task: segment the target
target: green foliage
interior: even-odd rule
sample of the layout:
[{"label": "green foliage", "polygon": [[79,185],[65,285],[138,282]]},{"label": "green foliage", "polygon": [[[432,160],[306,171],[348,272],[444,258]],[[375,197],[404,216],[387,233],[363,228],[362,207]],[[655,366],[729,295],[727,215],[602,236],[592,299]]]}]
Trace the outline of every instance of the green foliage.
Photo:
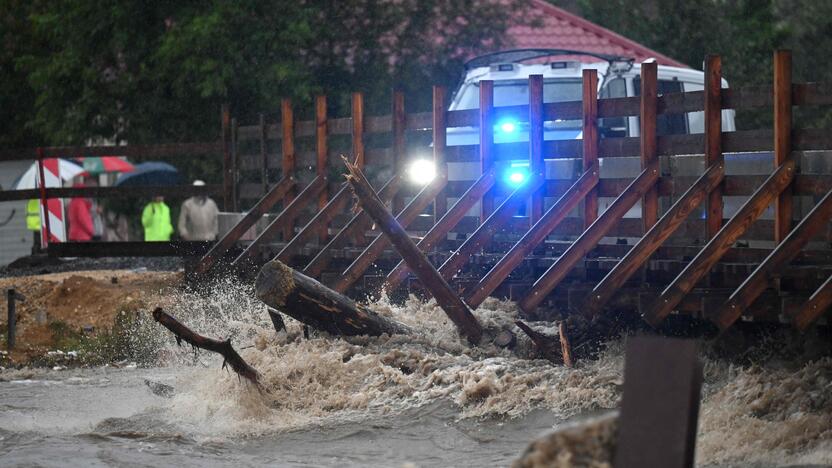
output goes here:
[{"label": "green foliage", "polygon": [[[415,94],[429,95],[428,83],[453,83],[463,56],[486,45],[499,45],[509,17],[505,11],[516,11],[526,0],[502,2],[495,0],[413,0],[391,1],[365,0],[317,0],[302,2],[283,0],[197,0],[186,2],[153,2],[126,0],[120,2],[57,0],[30,4],[17,0],[0,0],[7,11],[3,17],[26,43],[36,43],[40,47],[19,47],[3,56],[3,74],[13,74],[17,84],[27,83],[31,102],[15,103],[16,114],[26,121],[24,127],[33,129],[50,144],[80,144],[92,140],[143,142],[206,140],[217,138],[220,103],[230,102],[233,114],[245,118],[270,108],[276,113],[281,97],[292,97],[300,104],[309,104],[312,94],[326,90],[332,112],[347,110],[350,91],[361,90],[368,93],[367,103],[381,102],[395,83]],[[216,172],[217,167],[201,167],[204,173]],[[4,43],[15,42],[9,35],[4,33]]]}]

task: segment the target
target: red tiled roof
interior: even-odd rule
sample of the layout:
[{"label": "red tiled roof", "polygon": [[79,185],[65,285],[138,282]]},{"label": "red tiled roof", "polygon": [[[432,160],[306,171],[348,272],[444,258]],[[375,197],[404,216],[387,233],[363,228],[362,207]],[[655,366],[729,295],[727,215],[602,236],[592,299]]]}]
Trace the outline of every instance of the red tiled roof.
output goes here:
[{"label": "red tiled roof", "polygon": [[[507,32],[507,40],[512,48],[537,48],[566,49],[632,57],[638,62],[654,57],[659,64],[688,68],[688,66],[638,43],[553,5],[544,0],[532,0],[529,11],[541,26],[511,26]],[[590,57],[583,56],[575,58],[584,61],[593,62],[598,60]]]}]

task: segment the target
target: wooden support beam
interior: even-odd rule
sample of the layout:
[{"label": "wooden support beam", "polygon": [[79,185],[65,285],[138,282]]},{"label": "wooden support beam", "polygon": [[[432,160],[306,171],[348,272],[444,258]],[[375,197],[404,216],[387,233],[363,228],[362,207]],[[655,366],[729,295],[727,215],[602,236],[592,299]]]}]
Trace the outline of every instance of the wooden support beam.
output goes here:
[{"label": "wooden support beam", "polygon": [[807,302],[803,306],[794,319],[795,326],[801,331],[805,331],[811,324],[827,311],[832,304],[832,276],[830,276],[812,295]]},{"label": "wooden support beam", "polygon": [[[529,92],[529,157],[530,177],[545,181],[545,163],[543,151],[544,132],[543,125],[544,121],[543,114],[543,75],[531,75],[528,80]],[[531,191],[530,224],[536,224],[543,214],[545,189]]]},{"label": "wooden support beam", "polygon": [[[483,174],[457,201],[453,206],[438,222],[434,224],[417,245],[422,252],[427,252],[436,246],[447,237],[448,232],[469,212],[495,184],[496,178],[493,166]],[[406,279],[410,269],[403,260],[388,274],[383,287],[386,291],[393,291]]]},{"label": "wooden support beam", "polygon": [[614,462],[615,468],[693,468],[698,417],[703,376],[702,365],[698,358],[698,345],[695,341],[652,337],[630,337],[627,342],[625,359],[621,409]]},{"label": "wooden support beam", "polygon": [[[393,173],[402,174],[405,169],[406,149],[406,124],[407,118],[405,106],[405,93],[399,90],[394,90],[391,115],[392,120],[391,124],[393,165]],[[400,212],[404,207],[404,203],[402,198],[398,193],[393,202],[394,212]]]},{"label": "wooden support beam", "polygon": [[[479,152],[481,167],[481,174],[484,174],[493,167],[494,163],[493,145],[494,137],[494,89],[492,80],[483,80],[479,82]],[[487,192],[482,198],[481,207],[480,222],[484,222],[493,210],[493,193]]]},{"label": "wooden support beam", "polygon": [[530,195],[536,192],[542,186],[543,178],[533,175],[522,186],[516,189],[492,212],[462,244],[453,254],[448,257],[438,270],[445,280],[449,280],[455,276],[477,251],[487,245],[493,238],[497,231],[507,223],[517,211],[520,205],[526,201]]},{"label": "wooden support beam", "polygon": [[[446,150],[447,142],[446,95],[446,91],[444,87],[434,86],[432,100],[433,156],[438,178],[447,178]],[[442,191],[435,197],[434,208],[434,224],[447,212],[447,200]]]},{"label": "wooden support beam", "polygon": [[352,121],[352,150],[351,154],[356,158],[356,164],[363,169],[365,162],[364,133],[365,120],[364,113],[364,101],[362,92],[354,92],[351,99]]},{"label": "wooden support beam", "polygon": [[[598,102],[597,98],[598,84],[597,70],[591,70],[583,70],[582,79],[582,158],[583,168],[585,172],[597,166],[598,158]],[[593,187],[586,195],[584,201],[584,227],[588,228],[598,217],[598,193],[595,182]]]},{"label": "wooden support beam", "polygon": [[242,266],[244,262],[255,254],[259,252],[262,247],[276,236],[281,229],[285,229],[286,225],[293,225],[294,221],[303,209],[312,206],[320,191],[326,188],[327,182],[327,178],[316,176],[300,193],[292,202],[287,205],[256,238],[246,248],[232,263],[235,266]]},{"label": "wooden support beam", "polygon": [[776,198],[779,193],[790,183],[794,175],[795,163],[793,159],[789,159],[774,172],[757,190],[736,213],[705,246],[653,303],[643,317],[649,324],[655,327],[659,325],[670,312],[676,307],[686,294],[690,292],[698,281],[707,273],[732,246],[735,242]]},{"label": "wooden support beam", "polygon": [[[328,154],[327,127],[327,101],[325,95],[318,95],[315,99],[316,146],[316,176],[327,177],[327,158]],[[317,234],[318,234],[319,243],[323,244],[326,240],[328,236],[328,224],[331,218],[321,218],[325,221],[320,224]],[[318,201],[319,214],[328,206],[328,199],[329,191],[326,189],[321,191]]]},{"label": "wooden support beam", "polygon": [[258,133],[259,141],[261,169],[261,179],[262,193],[264,196],[269,192],[268,179],[268,166],[267,143],[267,131],[265,115],[261,112],[259,115],[259,135]]},{"label": "wooden support beam", "polygon": [[790,261],[796,257],[809,240],[828,226],[829,221],[832,217],[832,191],[830,191],[766,258],[730,297],[721,309],[714,320],[721,330],[725,330],[733,324],[741,315],[771,284],[772,279],[776,277]]},{"label": "wooden support beam", "polygon": [[[294,175],[296,164],[296,159],[294,143],[294,118],[291,100],[287,99],[281,99],[281,119],[282,137],[281,141],[282,153],[282,177],[289,177]],[[287,241],[290,240],[293,234],[293,219],[284,225],[282,231],[283,240]],[[284,197],[283,203],[284,211],[294,199],[294,191],[290,190]]]},{"label": "wooden support beam", "polygon": [[[387,236],[379,235],[365,249],[339,277],[332,289],[342,293],[360,279],[372,263],[376,261],[383,251],[391,245]],[[434,181],[422,189],[396,217],[396,221],[402,225],[407,226],[422,213],[427,206],[435,199],[438,193],[442,191],[446,184],[447,180],[444,175],[440,175]]]},{"label": "wooden support beam", "polygon": [[681,226],[693,210],[700,205],[714,188],[720,185],[724,177],[724,164],[709,166],[706,171],[639,241],[632,248],[594,288],[591,293],[583,312],[591,317],[597,315],[603,307],[633,274],[637,272],[649,259],[652,254],[663,244],[665,240]]},{"label": "wooden support beam", "polygon": [[[357,237],[363,240],[365,231],[371,226],[372,221],[367,214],[361,210],[356,213],[353,216],[344,226],[318,253],[303,270],[303,274],[313,277],[319,277],[331,260],[333,250],[344,246],[347,242],[354,241]],[[399,191],[401,180],[399,176],[394,174],[382,188],[378,192],[380,198],[381,198],[388,204]]]},{"label": "wooden support beam", "polygon": [[437,303],[454,323],[460,332],[470,343],[475,345],[480,342],[483,331],[481,325],[467,307],[431,264],[425,255],[419,249],[406,232],[384,205],[373,190],[357,165],[351,164],[345,160],[349,173],[348,180],[365,212],[375,221],[379,228],[390,240],[394,247],[417,275],[422,283],[435,299]]},{"label": "wooden support beam", "polygon": [[[792,132],[792,65],[791,52],[787,50],[777,50],[774,55],[774,82],[773,86],[774,100],[774,161],[775,167],[783,165],[787,161],[792,150],[791,136]],[[775,242],[780,242],[786,237],[791,229],[793,212],[793,200],[791,187],[787,187],[778,197],[775,206]]]},{"label": "wooden support beam", "polygon": [[230,212],[232,209],[234,185],[234,176],[230,146],[231,139],[230,136],[230,128],[231,118],[228,104],[221,105],[221,140],[223,159],[223,209]]},{"label": "wooden support beam", "polygon": [[[722,77],[721,58],[717,55],[707,55],[705,61],[705,100],[704,104],[705,158],[708,167],[719,166],[723,165],[723,158],[721,141],[722,137],[721,104],[721,91]],[[708,195],[706,207],[706,233],[708,239],[713,238],[721,227],[723,216],[722,184],[718,184]]]},{"label": "wooden support beam", "polygon": [[[658,90],[657,81],[657,62],[642,63],[641,71],[640,118],[640,147],[642,167],[644,170],[658,160],[657,149],[657,94]],[[657,222],[659,210],[657,186],[647,190],[642,201],[642,217],[645,233]]]},{"label": "wooden support beam", "polygon": [[599,179],[599,170],[597,161],[581,175],[581,176],[554,204],[492,268],[478,283],[466,290],[464,295],[466,303],[475,310],[523,260],[537,246],[557,227],[580,202],[589,193],[597,186]]},{"label": "wooden support beam", "polygon": [[337,214],[343,211],[351,197],[351,193],[348,186],[345,182],[341,188],[327,204],[315,214],[312,218],[281,250],[275,258],[284,263],[288,264],[293,254],[296,254],[315,233],[321,231],[328,230],[328,225]]},{"label": "wooden support beam", "polygon": [[198,274],[206,274],[217,263],[240,238],[247,231],[266,213],[294,186],[295,182],[292,178],[282,178],[274,187],[250,209],[237,224],[233,227],[216,243],[212,247],[201,259],[193,271]]},{"label": "wooden support beam", "polygon": [[580,235],[576,240],[547,270],[534,284],[523,300],[519,304],[523,311],[530,312],[534,310],[555,287],[565,278],[568,273],[606,234],[624,215],[653,186],[658,179],[658,161],[654,160],[651,165],[642,171],[625,190],[598,218],[595,222]]}]

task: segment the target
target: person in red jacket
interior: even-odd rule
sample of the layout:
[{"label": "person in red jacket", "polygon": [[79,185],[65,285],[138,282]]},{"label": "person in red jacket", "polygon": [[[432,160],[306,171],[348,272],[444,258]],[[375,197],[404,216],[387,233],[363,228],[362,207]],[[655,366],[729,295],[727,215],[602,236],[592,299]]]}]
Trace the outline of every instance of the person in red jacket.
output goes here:
[{"label": "person in red jacket", "polygon": [[[69,233],[69,241],[85,242],[92,240],[94,233],[94,226],[91,214],[92,201],[87,198],[74,198],[70,201],[68,211]],[[84,183],[76,183],[72,187],[85,187]]]}]

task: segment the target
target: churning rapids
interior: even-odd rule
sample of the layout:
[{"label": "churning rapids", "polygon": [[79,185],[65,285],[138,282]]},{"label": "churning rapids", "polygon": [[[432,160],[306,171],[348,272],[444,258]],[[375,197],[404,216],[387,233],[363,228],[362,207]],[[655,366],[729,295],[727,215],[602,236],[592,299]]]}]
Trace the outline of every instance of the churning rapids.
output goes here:
[{"label": "churning rapids", "polygon": [[[373,308],[412,327],[417,335],[354,339],[302,337],[300,324],[287,318],[288,331],[276,335],[264,307],[244,286],[221,282],[208,297],[187,293],[164,299],[161,305],[196,331],[211,336],[230,336],[244,358],[262,373],[267,394],[221,369],[216,356],[175,347],[172,336],[151,321],[142,325],[150,332],[135,335],[163,348],[156,365],[63,370],[8,370],[0,372],[0,466],[246,466],[263,464],[289,466],[509,466],[534,437],[571,419],[617,406],[622,382],[623,340],[610,343],[599,360],[582,362],[574,370],[553,366],[546,361],[521,359],[502,349],[467,347],[438,307],[412,300],[400,308],[379,300]],[[822,358],[798,364],[772,363],[740,366],[717,360],[707,360],[697,448],[697,463],[701,466],[825,466],[832,463],[832,358]],[[517,315],[512,303],[489,300],[475,313],[483,323],[508,323]]]}]

